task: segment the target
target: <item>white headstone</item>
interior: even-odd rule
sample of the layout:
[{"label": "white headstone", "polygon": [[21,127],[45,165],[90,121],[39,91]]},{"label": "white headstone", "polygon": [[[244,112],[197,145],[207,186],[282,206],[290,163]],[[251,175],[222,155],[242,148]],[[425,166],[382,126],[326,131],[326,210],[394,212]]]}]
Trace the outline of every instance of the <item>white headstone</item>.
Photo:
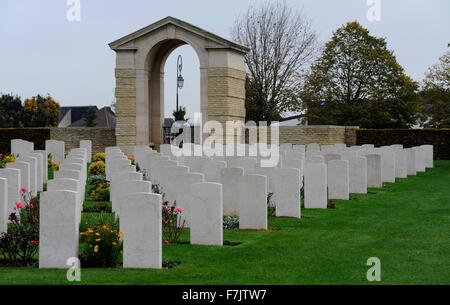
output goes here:
[{"label": "white headstone", "polygon": [[[223,168],[221,171],[220,183],[223,185],[223,214],[226,216],[239,216],[239,192],[235,191],[239,188],[241,180],[243,179],[239,179],[244,175],[244,168]],[[267,196],[267,194],[264,195]]]},{"label": "white headstone", "polygon": [[395,177],[398,178],[407,178],[407,160],[406,151],[402,148],[400,149],[396,149],[394,150],[395,156]]},{"label": "white headstone", "polygon": [[426,168],[433,168],[433,158],[434,160],[433,153],[433,145],[422,145],[422,146],[425,151],[425,164]]},{"label": "white headstone", "polygon": [[123,202],[125,197],[123,197],[129,194],[138,193],[152,193],[152,186],[151,182],[147,181],[139,180],[126,180],[120,182],[120,186],[123,191],[124,192],[119,192],[117,196],[117,209],[116,213],[120,215],[120,207],[125,203]]},{"label": "white headstone", "polygon": [[178,175],[173,178],[175,194],[174,196],[178,206],[182,207],[184,211],[181,218],[186,221],[186,227],[190,227],[190,217],[192,209],[193,202],[195,201],[191,192],[190,186],[195,183],[204,182],[204,174],[200,173],[195,173],[189,172],[189,173]]},{"label": "white headstone", "polygon": [[326,165],[327,163],[328,165],[329,161],[336,160],[341,160],[341,155],[336,153],[328,153],[324,155],[324,161]]},{"label": "white headstone", "polygon": [[328,198],[332,199],[349,200],[349,162],[346,160],[330,160],[327,165],[327,176],[328,194]]},{"label": "white headstone", "polygon": [[90,140],[80,140],[80,148],[85,148],[87,152],[87,162],[91,162],[92,158],[92,141]]},{"label": "white headstone", "polygon": [[412,148],[406,148],[405,151],[406,151],[407,163],[407,175],[416,175],[417,168],[416,165],[416,158],[415,154],[416,154],[415,150]]},{"label": "white headstone", "polygon": [[7,207],[7,211],[8,215],[14,211],[13,209],[15,206],[15,202],[21,202],[21,197],[20,193],[21,191],[21,170],[14,168],[0,168],[0,178],[4,178],[8,181],[7,200],[8,200]]},{"label": "white headstone", "polygon": [[382,158],[382,181],[385,182],[389,182],[394,183],[395,181],[395,153],[392,151],[387,151],[387,150],[381,152]]},{"label": "white headstone", "polygon": [[3,233],[7,232],[7,227],[9,214],[8,199],[8,180],[5,178],[0,177],[0,233]]},{"label": "white headstone", "polygon": [[15,161],[17,162],[6,163],[6,168],[17,169],[21,170],[20,171],[20,188],[24,188],[28,191],[30,191],[30,164],[26,162],[19,162]]},{"label": "white headstone", "polygon": [[206,182],[204,183],[195,183],[190,186],[193,199],[190,216],[190,240],[191,244],[216,245],[223,246],[223,214],[222,185],[217,183]]},{"label": "white headstone", "polygon": [[382,174],[381,155],[379,154],[368,154],[367,156],[366,154],[367,164],[367,186],[370,187],[377,188],[381,188],[382,186]]},{"label": "white headstone", "polygon": [[307,151],[320,151],[320,147],[318,143],[311,143],[307,145],[306,148]]},{"label": "white headstone", "polygon": [[[267,177],[260,175],[246,175],[237,177],[238,183],[238,187],[235,189],[238,193],[239,219],[239,229],[267,230]],[[237,170],[232,168],[231,168],[223,170]],[[224,188],[224,196],[226,194]]]},{"label": "white headstone", "polygon": [[79,224],[77,218],[77,196],[76,192],[64,190],[65,191],[49,191],[41,193],[40,202],[39,262],[39,268],[56,268],[67,269],[66,260],[72,257],[78,258],[79,234]]},{"label": "white headstone", "polygon": [[276,173],[276,216],[279,217],[285,216],[286,217],[291,217],[300,218],[301,214],[300,207],[300,187],[301,189],[300,180],[301,174],[299,169],[295,168],[277,168]]},{"label": "white headstone", "polygon": [[22,157],[16,158],[17,162],[25,162],[29,164],[30,174],[29,173],[30,181],[29,189],[31,192],[32,196],[36,196],[38,192],[38,186],[37,175],[38,177],[37,170],[37,165],[38,161],[37,158],[29,156],[25,156],[27,157]]},{"label": "white headstone", "polygon": [[127,189],[123,187],[122,182],[124,181],[131,180],[133,181],[138,180],[138,181],[143,179],[142,173],[141,173],[130,171],[126,171],[128,172],[116,172],[114,176],[111,178],[113,178],[110,183],[110,200],[112,204],[112,211],[117,213],[119,212],[119,208],[117,199],[119,194],[128,193]]},{"label": "white headstone", "polygon": [[67,190],[76,192],[77,200],[77,221],[80,222],[81,218],[81,212],[83,207],[84,197],[84,193],[80,193],[80,181],[75,179],[65,178],[60,178],[56,179],[53,179],[48,181],[47,190],[50,191],[62,191]]},{"label": "white headstone", "polygon": [[151,268],[158,269],[162,268],[162,222],[161,195],[148,193],[133,193],[124,195],[125,199],[120,206],[120,225],[123,232],[124,239],[123,248],[123,268]]},{"label": "white headstone", "polygon": [[39,192],[43,191],[43,186],[44,182],[43,175],[44,170],[43,167],[43,163],[42,154],[38,153],[30,153],[26,155],[27,157],[30,156],[34,158],[36,158],[37,163],[36,164],[36,177],[37,191]]},{"label": "white headstone", "polygon": [[304,197],[305,195],[304,204],[304,208],[327,208],[327,167],[325,164],[317,163],[312,163],[310,164],[306,164],[304,170]]},{"label": "white headstone", "polygon": [[325,162],[324,157],[319,155],[315,155],[317,156],[312,156],[306,157],[305,164],[314,164],[312,163],[324,164]]},{"label": "white headstone", "polygon": [[366,157],[361,157],[357,156],[355,157],[351,157],[348,159],[349,163],[349,193],[366,194],[367,192],[367,162]]},{"label": "white headstone", "polygon": [[426,153],[424,149],[425,148],[418,146],[420,147],[413,147],[414,151],[415,149],[416,167],[416,171],[419,172],[425,172],[426,168],[426,160],[425,162],[426,157]]},{"label": "white headstone", "polygon": [[65,155],[65,143],[62,141],[50,140],[46,140],[45,145],[45,149],[49,155],[50,153],[52,158],[54,162],[55,163],[61,163],[64,161]]}]

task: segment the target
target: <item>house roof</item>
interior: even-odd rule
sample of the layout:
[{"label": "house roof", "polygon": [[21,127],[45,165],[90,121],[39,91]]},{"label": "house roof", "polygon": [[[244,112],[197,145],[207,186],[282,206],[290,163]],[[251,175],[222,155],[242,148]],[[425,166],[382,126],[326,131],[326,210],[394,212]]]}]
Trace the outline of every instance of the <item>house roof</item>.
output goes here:
[{"label": "house roof", "polygon": [[304,116],[304,114],[300,114],[296,115],[283,118],[277,121],[281,122],[291,120],[298,119]]},{"label": "house roof", "polygon": [[[114,128],[116,125],[116,118],[114,112],[112,112],[111,108],[107,106],[104,107],[100,109],[97,109],[96,114],[96,118],[94,119],[95,127],[103,127]],[[84,127],[85,121],[84,117],[72,123],[69,127]]]},{"label": "house roof", "polygon": [[68,112],[71,111],[71,122],[75,122],[81,119],[82,117],[87,111],[90,107],[92,107],[96,110],[98,110],[97,106],[71,106],[67,107],[60,107],[60,122]]},{"label": "house roof", "polygon": [[[138,38],[146,35],[166,25],[171,24],[184,29],[188,31],[213,41],[226,48],[235,50],[239,52],[246,53],[249,51],[249,48],[240,44],[224,38],[205,30],[186,22],[176,18],[168,16],[139,30],[125,36],[110,43],[109,45],[111,49],[116,50],[130,49],[131,47],[123,47],[123,45],[129,42]],[[131,49],[136,50],[138,49],[132,48]]]}]

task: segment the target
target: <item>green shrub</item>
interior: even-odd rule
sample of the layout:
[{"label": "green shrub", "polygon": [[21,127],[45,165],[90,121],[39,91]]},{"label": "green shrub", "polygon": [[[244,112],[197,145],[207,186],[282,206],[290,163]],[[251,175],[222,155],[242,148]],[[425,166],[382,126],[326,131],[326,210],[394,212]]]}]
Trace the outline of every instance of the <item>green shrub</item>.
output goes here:
[{"label": "green shrub", "polygon": [[50,128],[44,127],[42,128],[0,128],[0,153],[6,154],[11,151],[11,139],[21,139],[35,143],[34,144],[34,150],[45,150],[45,141],[50,139]]},{"label": "green shrub", "polygon": [[80,233],[81,241],[87,244],[80,256],[81,266],[84,267],[98,267],[96,268],[115,267],[119,262],[121,254],[122,256],[123,241],[122,233],[108,223],[98,222],[93,227],[88,227],[86,231]]},{"label": "green shrub", "polygon": [[430,144],[434,146],[434,159],[439,160],[446,160],[450,159],[450,129],[357,129],[356,131],[357,145],[368,144],[373,144],[376,146],[383,146],[395,144],[403,144],[404,148],[409,148],[414,146],[418,146],[426,144]]},{"label": "green shrub", "polygon": [[22,189],[22,202],[16,202],[15,211],[9,215],[9,221],[7,233],[0,233],[0,254],[8,264],[15,266],[29,266],[34,262],[34,258],[38,250],[39,238],[39,197],[32,197],[30,192],[25,189]]},{"label": "green shrub", "polygon": [[99,161],[105,162],[105,153],[96,153],[93,157],[92,161],[94,162]]},{"label": "green shrub", "polygon": [[97,183],[96,186],[91,189],[89,194],[91,198],[95,201],[110,201],[110,188],[108,183],[106,182],[99,182],[101,183]]},{"label": "green shrub", "polygon": [[0,168],[4,168],[6,167],[6,163],[14,162],[16,161],[16,157],[13,155],[6,155],[0,154]]},{"label": "green shrub", "polygon": [[235,216],[224,216],[223,219],[223,229],[234,230],[240,229],[239,228],[239,217]]},{"label": "green shrub", "polygon": [[91,163],[88,169],[88,173],[96,175],[105,174],[105,163],[101,161],[97,161]]}]

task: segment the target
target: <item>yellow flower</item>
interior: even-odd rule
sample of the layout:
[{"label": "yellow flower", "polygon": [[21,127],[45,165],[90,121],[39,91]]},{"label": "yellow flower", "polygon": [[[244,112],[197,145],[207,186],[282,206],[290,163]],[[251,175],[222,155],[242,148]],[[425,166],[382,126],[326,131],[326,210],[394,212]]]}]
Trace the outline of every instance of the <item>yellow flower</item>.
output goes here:
[{"label": "yellow flower", "polygon": [[124,251],[120,250],[120,254],[123,254],[123,252]]},{"label": "yellow flower", "polygon": [[98,242],[101,241],[101,238],[97,239],[94,241]]},{"label": "yellow flower", "polygon": [[95,233],[95,235],[99,236],[101,234],[99,233]]},{"label": "yellow flower", "polygon": [[112,245],[117,245],[117,243],[116,242],[112,242]]},{"label": "yellow flower", "polygon": [[89,246],[90,247],[92,247],[91,243]]},{"label": "yellow flower", "polygon": [[99,248],[97,244],[94,248],[94,252],[98,252],[98,248]]}]

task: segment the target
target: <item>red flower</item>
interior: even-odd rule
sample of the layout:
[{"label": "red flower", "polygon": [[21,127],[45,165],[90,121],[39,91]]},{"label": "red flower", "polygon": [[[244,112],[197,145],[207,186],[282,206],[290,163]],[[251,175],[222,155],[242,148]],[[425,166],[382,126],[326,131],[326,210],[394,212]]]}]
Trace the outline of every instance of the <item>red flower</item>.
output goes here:
[{"label": "red flower", "polygon": [[38,241],[34,240],[32,241],[34,245],[38,245]]},{"label": "red flower", "polygon": [[25,188],[23,188],[20,190],[24,193],[28,190]]}]

